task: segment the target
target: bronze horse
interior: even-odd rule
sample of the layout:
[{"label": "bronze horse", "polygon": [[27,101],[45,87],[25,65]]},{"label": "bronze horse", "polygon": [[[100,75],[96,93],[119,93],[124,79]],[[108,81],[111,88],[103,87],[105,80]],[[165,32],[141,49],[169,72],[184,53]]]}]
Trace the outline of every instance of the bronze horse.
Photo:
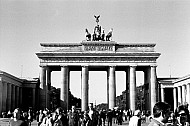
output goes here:
[{"label": "bronze horse", "polygon": [[86,39],[87,41],[91,41],[91,35],[88,31],[88,29],[85,29],[86,35]]},{"label": "bronze horse", "polygon": [[113,29],[112,27],[106,36],[106,41],[110,41],[111,36],[112,38]]}]

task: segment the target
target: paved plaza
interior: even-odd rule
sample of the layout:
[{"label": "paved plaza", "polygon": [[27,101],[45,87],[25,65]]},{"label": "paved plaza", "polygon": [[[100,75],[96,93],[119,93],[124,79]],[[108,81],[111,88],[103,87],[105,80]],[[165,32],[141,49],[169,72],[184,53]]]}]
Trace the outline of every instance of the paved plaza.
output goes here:
[{"label": "paved plaza", "polygon": [[[0,118],[0,126],[8,126],[8,123],[10,119],[8,118]],[[120,126],[128,126],[128,122],[126,120],[125,123],[124,121],[122,125],[119,125]],[[35,119],[32,123],[32,126],[37,126],[37,123]],[[146,126],[149,124],[147,123],[142,123],[142,125],[140,126]],[[112,126],[118,126],[117,124],[113,124]],[[107,122],[106,125],[107,126]]]}]

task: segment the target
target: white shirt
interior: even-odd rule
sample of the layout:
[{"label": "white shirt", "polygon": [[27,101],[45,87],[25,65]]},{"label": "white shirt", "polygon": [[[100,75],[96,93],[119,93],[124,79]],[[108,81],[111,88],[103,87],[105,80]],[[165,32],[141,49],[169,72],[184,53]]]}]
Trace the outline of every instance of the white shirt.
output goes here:
[{"label": "white shirt", "polygon": [[138,122],[139,118],[140,117],[135,116],[131,117],[129,122],[129,126],[138,126]]}]

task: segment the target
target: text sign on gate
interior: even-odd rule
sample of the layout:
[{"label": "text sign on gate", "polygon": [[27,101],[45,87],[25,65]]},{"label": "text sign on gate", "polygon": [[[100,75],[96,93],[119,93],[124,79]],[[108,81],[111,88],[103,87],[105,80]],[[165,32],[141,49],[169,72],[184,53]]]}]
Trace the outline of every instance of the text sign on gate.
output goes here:
[{"label": "text sign on gate", "polygon": [[113,48],[113,46],[104,45],[94,46],[96,45],[91,45],[89,46],[84,46],[84,51],[114,51]]}]

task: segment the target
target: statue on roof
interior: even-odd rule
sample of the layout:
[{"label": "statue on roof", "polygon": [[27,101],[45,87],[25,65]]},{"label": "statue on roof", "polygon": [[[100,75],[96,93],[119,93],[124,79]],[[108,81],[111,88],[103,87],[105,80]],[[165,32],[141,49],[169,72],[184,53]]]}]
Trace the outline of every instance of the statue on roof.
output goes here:
[{"label": "statue on roof", "polygon": [[[85,29],[85,36],[87,41],[92,41],[90,40],[95,41],[110,41],[112,39],[112,35],[113,29],[112,27],[106,36],[103,28],[102,30],[101,27],[98,23],[99,23],[99,21],[100,15],[96,16],[95,14],[94,16],[96,20],[97,25],[94,27],[94,30],[92,35],[88,32],[88,29]],[[92,40],[91,38],[92,37]]]},{"label": "statue on roof", "polygon": [[112,39],[113,28],[111,28],[106,36],[106,41],[110,41],[110,37]]},{"label": "statue on roof", "polygon": [[94,14],[94,16],[96,20],[97,24],[94,29],[93,37],[93,41],[97,41],[101,40],[101,27],[98,23],[99,21],[100,15],[96,16]]},{"label": "statue on roof", "polygon": [[86,27],[85,32],[86,36],[85,34],[86,38],[86,40],[89,41],[91,41],[91,35]]},{"label": "statue on roof", "polygon": [[100,15],[96,16],[95,14],[94,17],[96,18],[97,26],[99,21]]}]

